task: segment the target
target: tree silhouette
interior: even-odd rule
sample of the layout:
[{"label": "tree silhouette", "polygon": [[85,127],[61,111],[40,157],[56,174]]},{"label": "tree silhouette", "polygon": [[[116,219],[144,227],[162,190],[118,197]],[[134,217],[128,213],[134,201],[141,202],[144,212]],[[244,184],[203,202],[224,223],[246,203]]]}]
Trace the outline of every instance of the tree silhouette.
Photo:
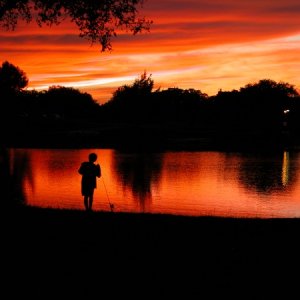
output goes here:
[{"label": "tree silhouette", "polygon": [[43,92],[40,95],[39,106],[41,113],[48,114],[57,115],[61,117],[75,117],[79,118],[84,117],[89,117],[95,114],[100,105],[94,100],[90,94],[81,92],[77,89],[71,87],[57,86],[50,86],[48,90]]},{"label": "tree silhouette", "polygon": [[22,71],[19,67],[15,66],[7,61],[5,61],[0,68],[0,92],[5,93],[14,93],[19,91],[26,87],[28,83],[28,79],[24,71]]},{"label": "tree silhouette", "polygon": [[253,84],[247,84],[244,88],[240,88],[240,92],[246,94],[253,96],[253,100],[265,97],[268,99],[275,97],[276,99],[280,98],[293,97],[299,96],[299,95],[294,86],[288,83],[282,82],[277,82],[273,80],[269,79],[263,79],[258,82]]},{"label": "tree silhouette", "polygon": [[[248,84],[244,87],[240,89],[240,93],[243,104],[243,110],[244,120],[247,120],[254,125],[256,123],[260,128],[264,127],[275,128],[281,128],[283,119],[283,114],[284,110],[289,109],[292,103],[291,100],[296,99],[299,95],[294,86],[288,83],[278,82],[268,79],[263,79],[258,82],[253,84]],[[252,118],[251,122],[249,118]]]},{"label": "tree silhouette", "polygon": [[208,98],[207,94],[203,93],[199,90],[191,89],[169,88],[165,90],[159,90],[154,93],[153,102],[155,103],[156,113],[160,119],[178,121],[182,121],[187,120],[191,121],[199,118],[200,114],[204,107],[204,102]]},{"label": "tree silhouette", "polygon": [[294,107],[299,98],[299,94],[293,85],[283,82],[278,82],[268,79],[263,79],[255,83],[252,83],[240,88],[239,91],[235,90],[228,92],[219,91],[217,95],[212,98],[214,102],[217,120],[221,128],[226,130],[230,129],[241,130],[247,129],[254,130],[281,130],[283,122],[284,111],[289,110],[293,110],[293,115],[296,111]]},{"label": "tree silhouette", "polygon": [[140,76],[139,78],[135,79],[135,81],[130,85],[124,85],[118,88],[113,94],[111,101],[115,101],[117,102],[122,101],[126,101],[126,99],[138,99],[141,97],[147,96],[147,95],[151,94],[154,85],[154,81],[151,77],[151,73],[148,77],[146,70]]},{"label": "tree silhouette", "polygon": [[120,87],[113,93],[113,97],[106,103],[101,107],[102,113],[104,116],[104,118],[109,116],[116,120],[125,120],[129,121],[138,120],[145,120],[149,111],[149,105],[151,105],[151,96],[154,83],[150,73],[149,76],[146,71],[141,74],[139,78],[135,79],[133,83],[129,85],[124,85]]},{"label": "tree silhouette", "polygon": [[71,1],[59,0],[0,0],[0,25],[8,30],[14,30],[19,20],[24,20],[28,23],[35,19],[39,26],[45,25],[58,25],[68,17],[78,28],[80,32],[80,36],[88,39],[93,43],[98,41],[102,47],[102,51],[108,50],[112,50],[111,42],[111,38],[117,36],[117,32],[120,30],[130,31],[134,35],[149,29],[152,22],[143,18],[138,18],[138,6],[143,6],[144,0],[103,0],[99,1],[93,0],[75,0]]},{"label": "tree silhouette", "polygon": [[130,122],[140,121],[144,123],[147,122],[161,122],[170,121],[175,122],[182,121],[186,121],[194,123],[205,119],[207,105],[208,95],[199,90],[191,89],[169,88],[166,90],[162,90],[158,89],[153,92],[154,82],[150,74],[149,76],[145,70],[131,85],[124,85],[120,87],[113,93],[113,97],[101,107],[102,113],[106,118],[109,117],[114,120],[120,120]]}]

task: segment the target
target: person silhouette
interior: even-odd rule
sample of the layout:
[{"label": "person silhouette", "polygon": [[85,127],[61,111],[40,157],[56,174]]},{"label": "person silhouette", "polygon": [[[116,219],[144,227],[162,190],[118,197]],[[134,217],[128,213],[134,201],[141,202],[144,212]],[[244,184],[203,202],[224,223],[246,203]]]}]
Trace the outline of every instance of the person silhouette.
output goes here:
[{"label": "person silhouette", "polygon": [[80,167],[78,171],[82,176],[81,183],[81,193],[84,198],[84,205],[86,210],[88,211],[92,211],[93,200],[94,190],[97,186],[97,181],[96,179],[101,177],[101,168],[99,164],[95,164],[95,163],[97,159],[97,154],[95,153],[90,153],[88,157],[88,161],[82,162]]}]

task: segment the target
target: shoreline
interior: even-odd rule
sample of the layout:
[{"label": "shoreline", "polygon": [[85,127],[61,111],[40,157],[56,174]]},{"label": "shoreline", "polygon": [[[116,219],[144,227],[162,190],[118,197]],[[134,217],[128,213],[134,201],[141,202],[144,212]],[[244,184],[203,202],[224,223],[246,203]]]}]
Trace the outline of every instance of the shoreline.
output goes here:
[{"label": "shoreline", "polygon": [[[278,287],[285,289],[299,276],[294,277],[292,270],[300,267],[298,235],[300,231],[300,219],[246,219],[215,217],[198,217],[132,213],[98,212],[89,213],[80,211],[33,208],[9,209],[4,219],[6,226],[5,244],[10,264],[9,268],[22,275],[18,284],[24,285],[23,293],[54,296],[58,293],[69,297],[81,295],[88,299],[106,295],[115,296],[138,296],[142,298],[162,296],[200,296],[207,291],[210,298],[228,296],[240,299],[265,299],[257,296],[270,293]],[[240,288],[248,290],[246,294],[240,294]],[[26,277],[29,268],[33,275]]]},{"label": "shoreline", "polygon": [[158,152],[165,151],[208,151],[231,152],[264,152],[289,151],[300,151],[300,142],[291,144],[282,143],[275,141],[277,140],[271,141],[261,139],[255,140],[245,137],[242,142],[234,141],[234,137],[220,143],[212,138],[202,137],[165,139],[164,141],[157,141],[141,139],[133,139],[131,138],[127,140],[123,137],[118,140],[118,137],[115,137],[115,141],[104,139],[100,136],[84,136],[60,137],[54,133],[53,136],[33,137],[28,137],[24,136],[17,141],[5,140],[2,147],[9,148],[17,148],[24,149],[28,148],[33,149],[92,149],[96,148],[107,149],[113,149],[123,151],[139,151],[143,152],[148,151]]},{"label": "shoreline", "polygon": [[143,151],[147,150],[160,151],[176,150],[199,151],[254,151],[258,149],[265,151],[281,150],[285,149],[296,150],[300,149],[300,142],[299,135],[295,132],[271,130],[264,131],[254,130],[244,130],[237,128],[230,130],[198,127],[194,128],[185,127],[185,125],[152,124],[151,126],[146,124],[126,124],[102,124],[103,127],[79,128],[45,128],[41,127],[19,128],[5,132],[0,133],[3,145],[7,147],[24,148],[105,148]]}]

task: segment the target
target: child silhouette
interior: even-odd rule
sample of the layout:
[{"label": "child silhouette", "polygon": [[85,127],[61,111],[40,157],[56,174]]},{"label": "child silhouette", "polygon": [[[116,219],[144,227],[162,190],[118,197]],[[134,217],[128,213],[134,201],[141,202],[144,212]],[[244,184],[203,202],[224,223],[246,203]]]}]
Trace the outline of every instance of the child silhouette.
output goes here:
[{"label": "child silhouette", "polygon": [[97,159],[97,154],[95,153],[90,153],[88,157],[88,161],[84,162],[82,162],[80,167],[78,171],[82,176],[81,183],[81,193],[84,198],[84,205],[86,210],[88,211],[92,211],[92,209],[94,190],[97,185],[96,179],[101,177],[101,169],[99,164],[95,164],[95,163]]}]

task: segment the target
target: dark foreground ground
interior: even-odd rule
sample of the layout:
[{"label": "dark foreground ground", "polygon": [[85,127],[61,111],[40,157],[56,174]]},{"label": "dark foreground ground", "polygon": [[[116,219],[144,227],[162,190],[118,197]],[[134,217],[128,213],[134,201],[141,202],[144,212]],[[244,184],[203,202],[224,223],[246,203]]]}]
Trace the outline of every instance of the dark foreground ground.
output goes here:
[{"label": "dark foreground ground", "polygon": [[299,243],[300,219],[236,219],[201,217],[187,217],[159,215],[100,212],[89,214],[83,211],[52,210],[33,208],[23,208],[2,212],[4,235],[2,247],[3,274],[2,285],[3,299],[130,299],[134,297],[140,299],[270,299],[299,299],[300,289],[300,248]]}]

